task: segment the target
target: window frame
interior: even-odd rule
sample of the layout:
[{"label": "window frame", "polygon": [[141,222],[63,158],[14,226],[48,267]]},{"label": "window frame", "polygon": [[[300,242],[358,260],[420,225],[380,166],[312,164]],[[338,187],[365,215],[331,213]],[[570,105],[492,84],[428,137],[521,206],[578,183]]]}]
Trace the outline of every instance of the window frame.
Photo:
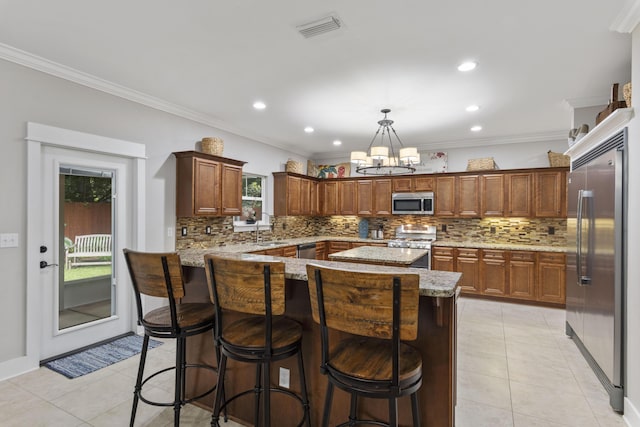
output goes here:
[{"label": "window frame", "polygon": [[265,211],[267,204],[267,193],[268,177],[263,175],[245,172],[243,172],[242,177],[243,182],[247,178],[260,178],[262,182],[261,189],[261,198],[245,198],[244,193],[242,196],[242,201],[249,200],[262,200],[262,217],[253,224],[248,224],[243,220],[236,220],[241,216],[233,216],[233,222],[234,232],[249,232],[258,230],[263,231],[271,230],[270,215]]}]

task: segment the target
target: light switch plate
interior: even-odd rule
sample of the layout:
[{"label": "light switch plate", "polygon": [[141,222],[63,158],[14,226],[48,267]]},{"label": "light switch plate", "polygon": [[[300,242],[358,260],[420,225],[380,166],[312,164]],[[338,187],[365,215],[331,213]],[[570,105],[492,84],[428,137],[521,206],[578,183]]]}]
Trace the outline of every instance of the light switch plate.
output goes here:
[{"label": "light switch plate", "polygon": [[9,248],[18,247],[19,245],[19,234],[17,233],[2,233],[4,234],[0,234],[0,248]]}]

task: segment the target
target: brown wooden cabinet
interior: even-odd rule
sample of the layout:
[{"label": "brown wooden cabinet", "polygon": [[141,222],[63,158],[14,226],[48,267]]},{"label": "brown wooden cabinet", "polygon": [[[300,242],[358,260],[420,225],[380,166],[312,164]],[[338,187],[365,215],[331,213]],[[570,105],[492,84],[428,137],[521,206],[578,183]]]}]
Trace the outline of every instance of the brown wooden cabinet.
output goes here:
[{"label": "brown wooden cabinet", "polygon": [[351,246],[350,242],[346,241],[329,241],[327,244],[327,252],[326,250],[327,259],[330,254],[347,250],[351,248]]},{"label": "brown wooden cabinet", "polygon": [[324,242],[317,242],[316,245],[316,259],[319,260],[325,260],[327,259],[326,250],[326,242],[322,241]]},{"label": "brown wooden cabinet", "polygon": [[507,270],[507,263],[506,252],[501,250],[492,250],[482,249],[481,268],[481,293],[485,295],[500,296],[506,296],[508,293]]},{"label": "brown wooden cabinet", "polygon": [[432,270],[444,271],[448,271],[452,272],[456,271],[454,264],[454,248],[442,247],[432,247]]},{"label": "brown wooden cabinet", "polygon": [[225,158],[192,151],[173,153],[176,158],[176,213],[177,217],[239,215],[242,209],[242,167],[245,162]]},{"label": "brown wooden cabinet", "polygon": [[373,180],[373,215],[380,216],[391,215],[392,207],[392,180],[389,178],[380,178]]},{"label": "brown wooden cabinet", "polygon": [[338,187],[339,215],[356,215],[357,211],[357,181],[353,180],[338,180]]},{"label": "brown wooden cabinet", "polygon": [[480,181],[478,175],[454,175],[452,176],[438,176],[436,179],[435,204],[435,216],[446,217],[480,217]]},{"label": "brown wooden cabinet", "polygon": [[504,181],[506,177],[502,174],[487,174],[481,176],[481,211],[483,217],[500,217],[504,216],[505,210],[505,186]]},{"label": "brown wooden cabinet", "polygon": [[357,215],[362,216],[370,216],[374,214],[374,199],[373,180],[358,180],[356,184],[357,186]]},{"label": "brown wooden cabinet", "polygon": [[415,176],[404,176],[394,177],[392,181],[392,192],[413,192],[434,191],[435,179],[431,176],[417,175]]},{"label": "brown wooden cabinet", "polygon": [[565,304],[566,255],[562,253],[553,253],[543,252],[538,254],[538,283],[536,295],[538,301]]},{"label": "brown wooden cabinet", "polygon": [[535,173],[534,197],[535,205],[535,217],[566,217],[567,211],[566,178],[568,174],[564,171],[544,171]]},{"label": "brown wooden cabinet", "polygon": [[536,255],[534,252],[522,251],[512,251],[509,255],[509,263],[508,267],[509,277],[509,297],[528,300],[534,300],[536,296],[535,288],[536,284]]},{"label": "brown wooden cabinet", "polygon": [[322,215],[339,215],[338,196],[338,180],[324,180],[320,182],[320,189],[321,193],[320,202]]},{"label": "brown wooden cabinet", "polygon": [[480,194],[479,175],[464,175],[456,177],[457,192],[456,196],[456,212],[458,217],[471,217],[480,218]]},{"label": "brown wooden cabinet", "polygon": [[505,216],[510,217],[531,217],[533,211],[532,207],[533,203],[533,173],[509,173],[505,175],[507,207],[505,210]]},{"label": "brown wooden cabinet", "polygon": [[444,217],[456,217],[456,176],[439,176],[436,178],[435,201],[435,208],[434,212],[435,216]]},{"label": "brown wooden cabinet", "polygon": [[481,292],[480,279],[479,249],[457,248],[455,250],[455,271],[462,273],[462,277],[458,284],[464,292],[475,294]]},{"label": "brown wooden cabinet", "polygon": [[317,180],[301,175],[284,172],[273,172],[274,180],[274,216],[314,215],[317,213]]},{"label": "brown wooden cabinet", "polygon": [[464,294],[482,295],[558,305],[565,305],[565,272],[566,258],[564,253],[548,252],[516,251],[470,248],[452,248],[434,246],[432,250],[432,270],[453,271],[463,273],[459,285]]}]

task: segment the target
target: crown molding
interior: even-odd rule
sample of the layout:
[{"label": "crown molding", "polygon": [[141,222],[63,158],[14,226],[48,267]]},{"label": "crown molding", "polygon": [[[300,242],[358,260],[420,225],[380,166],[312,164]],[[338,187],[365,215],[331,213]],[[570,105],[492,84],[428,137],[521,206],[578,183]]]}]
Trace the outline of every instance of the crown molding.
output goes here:
[{"label": "crown molding", "polygon": [[628,0],[616,17],[609,28],[612,31],[616,31],[622,33],[631,33],[640,22],[640,0]]},{"label": "crown molding", "polygon": [[84,86],[158,110],[186,119],[262,143],[297,154],[305,156],[309,154],[291,147],[283,143],[279,143],[250,133],[241,129],[236,128],[216,118],[181,106],[112,82],[47,59],[5,44],[0,43],[0,58],[80,85]]},{"label": "crown molding", "polygon": [[599,106],[605,106],[609,103],[609,99],[607,97],[599,96],[593,96],[591,97],[584,97],[580,98],[564,99],[562,103],[563,107],[569,111],[579,108],[585,108]]}]

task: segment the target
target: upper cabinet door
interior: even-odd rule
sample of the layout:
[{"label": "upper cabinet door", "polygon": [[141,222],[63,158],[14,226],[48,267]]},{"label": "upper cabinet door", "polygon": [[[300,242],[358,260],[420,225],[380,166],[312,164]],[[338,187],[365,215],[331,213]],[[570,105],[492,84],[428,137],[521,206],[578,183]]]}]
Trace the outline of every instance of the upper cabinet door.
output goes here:
[{"label": "upper cabinet door", "polygon": [[[193,165],[193,212],[196,215],[213,216],[220,214],[220,187],[216,184],[220,182],[220,163],[196,158],[195,157]],[[241,195],[241,188],[239,192]]]},{"label": "upper cabinet door", "polygon": [[436,178],[435,203],[435,210],[434,212],[435,216],[448,217],[454,217],[456,214],[456,176],[441,176]]},{"label": "upper cabinet door", "polygon": [[222,163],[221,180],[221,184],[220,188],[221,194],[221,215],[241,215],[242,211],[242,167]]},{"label": "upper cabinet door", "polygon": [[368,216],[373,215],[374,206],[373,180],[357,180],[357,215]]},{"label": "upper cabinet door", "polygon": [[507,208],[504,216],[513,217],[532,217],[533,187],[533,173],[516,173],[506,175]]},{"label": "upper cabinet door", "polygon": [[357,197],[356,188],[357,182],[353,180],[340,180],[338,185],[339,211],[340,215],[355,215],[357,211]]},{"label": "upper cabinet door", "polygon": [[373,181],[373,214],[382,216],[391,215],[392,205],[392,180],[388,178],[381,178]]},{"label": "upper cabinet door", "polygon": [[460,217],[480,217],[480,194],[479,175],[464,175],[458,177],[458,189],[457,212]]},{"label": "upper cabinet door", "polygon": [[500,217],[504,216],[505,210],[505,193],[504,174],[489,174],[481,176],[481,192],[482,198],[481,202],[482,216],[487,217]]},{"label": "upper cabinet door", "polygon": [[566,217],[567,213],[566,171],[549,171],[547,172],[538,172],[535,176],[535,217]]}]

